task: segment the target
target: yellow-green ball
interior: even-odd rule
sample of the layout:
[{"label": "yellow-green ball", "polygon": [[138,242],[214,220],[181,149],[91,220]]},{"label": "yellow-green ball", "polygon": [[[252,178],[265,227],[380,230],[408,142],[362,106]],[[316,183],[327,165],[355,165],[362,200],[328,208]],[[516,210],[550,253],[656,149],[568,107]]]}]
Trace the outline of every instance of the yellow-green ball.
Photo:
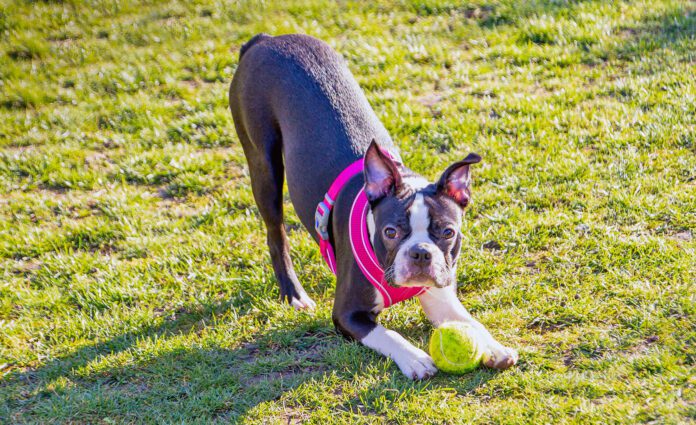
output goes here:
[{"label": "yellow-green ball", "polygon": [[476,332],[474,328],[466,323],[458,322],[446,322],[434,330],[431,336],[429,347],[430,354],[436,366],[441,370],[450,373],[460,374],[468,372],[474,369],[480,365],[483,353],[477,342]]}]

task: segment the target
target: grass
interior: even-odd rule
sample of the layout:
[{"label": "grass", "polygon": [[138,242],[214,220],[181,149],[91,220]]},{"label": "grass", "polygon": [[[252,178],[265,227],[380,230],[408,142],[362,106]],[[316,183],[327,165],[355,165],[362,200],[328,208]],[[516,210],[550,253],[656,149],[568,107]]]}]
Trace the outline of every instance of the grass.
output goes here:
[{"label": "grass", "polygon": [[[476,0],[416,0],[356,2],[301,1],[229,2],[44,1],[2,0],[0,27],[0,423],[294,423],[687,423],[696,421],[696,7],[688,1]],[[335,335],[330,318],[334,281],[295,215],[289,216],[294,261],[302,282],[320,306],[315,313],[296,312],[280,303],[242,153],[233,129],[226,96],[241,43],[260,31],[276,34],[301,31],[321,38],[341,52],[412,168],[433,179],[447,164],[473,150],[485,158],[474,172],[473,203],[466,215],[459,290],[464,303],[503,343],[520,349],[520,365],[502,373],[482,369],[460,377],[441,374],[426,382],[408,382],[392,362]],[[388,309],[381,321],[423,347],[431,329],[415,301]]]}]

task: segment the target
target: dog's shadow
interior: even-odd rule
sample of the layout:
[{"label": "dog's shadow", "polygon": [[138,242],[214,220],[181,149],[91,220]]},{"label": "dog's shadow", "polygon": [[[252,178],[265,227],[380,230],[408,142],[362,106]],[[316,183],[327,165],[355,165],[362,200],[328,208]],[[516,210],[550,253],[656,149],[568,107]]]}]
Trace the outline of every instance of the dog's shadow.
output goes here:
[{"label": "dog's shadow", "polygon": [[[330,408],[348,412],[374,414],[369,401],[398,396],[404,392],[416,392],[442,386],[463,393],[471,392],[494,376],[495,372],[484,370],[455,379],[439,376],[429,381],[413,382],[405,378],[394,364],[356,343],[347,341],[336,333],[330,323],[316,322],[299,326],[292,324],[267,331],[244,344],[226,349],[224,339],[204,338],[203,345],[182,344],[179,340],[199,331],[195,323],[225,313],[227,306],[212,305],[193,311],[180,311],[177,318],[164,324],[121,335],[100,344],[83,347],[68,355],[29,370],[9,373],[0,380],[0,419],[6,423],[30,422],[51,416],[56,421],[97,421],[109,418],[118,422],[236,422],[255,411],[265,411],[263,404],[281,399],[289,392],[296,392],[281,403],[284,409],[281,413],[285,421],[304,418],[301,405],[318,401],[303,401],[305,392],[321,399],[324,394],[332,394],[341,401]],[[370,383],[357,396],[342,395],[343,382],[357,382],[370,379]],[[139,343],[145,339],[156,347],[141,350]],[[407,336],[409,329],[401,329]]]}]

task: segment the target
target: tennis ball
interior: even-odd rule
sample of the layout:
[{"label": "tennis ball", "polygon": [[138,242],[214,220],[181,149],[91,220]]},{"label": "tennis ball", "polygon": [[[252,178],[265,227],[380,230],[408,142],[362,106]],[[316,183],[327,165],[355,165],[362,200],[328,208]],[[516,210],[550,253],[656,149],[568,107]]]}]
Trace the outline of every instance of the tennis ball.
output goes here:
[{"label": "tennis ball", "polygon": [[471,371],[480,365],[483,353],[478,344],[476,330],[470,325],[460,322],[446,322],[434,330],[431,336],[429,347],[430,354],[436,366],[441,370],[449,373],[462,374]]}]

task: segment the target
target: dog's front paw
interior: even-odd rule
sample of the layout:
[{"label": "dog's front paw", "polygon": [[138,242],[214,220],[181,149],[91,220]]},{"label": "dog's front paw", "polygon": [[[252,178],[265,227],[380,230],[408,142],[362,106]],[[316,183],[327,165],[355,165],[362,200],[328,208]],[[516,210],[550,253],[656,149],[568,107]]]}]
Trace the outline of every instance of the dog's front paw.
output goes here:
[{"label": "dog's front paw", "polygon": [[291,299],[290,304],[297,310],[314,310],[317,304],[303,291],[298,298],[294,297]]},{"label": "dog's front paw", "polygon": [[506,369],[516,364],[518,360],[518,354],[516,350],[499,344],[484,351],[483,360],[484,365],[491,368],[502,370]]},{"label": "dog's front paw", "polygon": [[419,380],[429,378],[433,376],[437,373],[437,369],[431,357],[423,351],[414,347],[414,349],[400,356],[394,356],[393,360],[396,362],[399,368],[408,379]]}]

